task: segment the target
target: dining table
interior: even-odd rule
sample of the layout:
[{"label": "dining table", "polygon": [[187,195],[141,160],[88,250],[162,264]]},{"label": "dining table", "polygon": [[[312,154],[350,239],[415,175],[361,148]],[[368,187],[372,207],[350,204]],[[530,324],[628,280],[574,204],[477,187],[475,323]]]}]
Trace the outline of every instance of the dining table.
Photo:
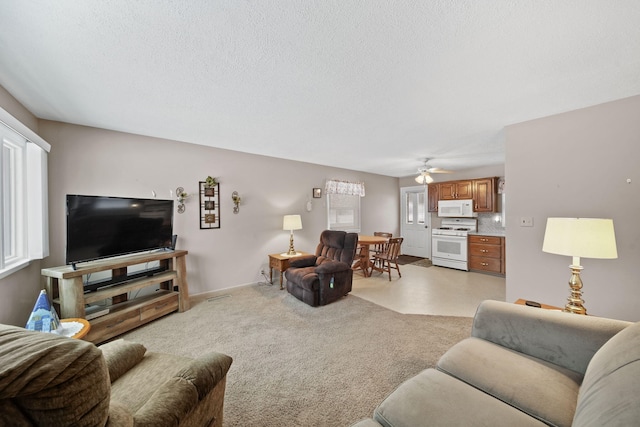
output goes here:
[{"label": "dining table", "polygon": [[371,261],[370,263],[370,246],[388,243],[389,239],[388,237],[379,236],[363,235],[358,235],[358,246],[360,249],[359,258],[353,266],[354,270],[359,268],[363,271],[365,278],[370,276]]}]

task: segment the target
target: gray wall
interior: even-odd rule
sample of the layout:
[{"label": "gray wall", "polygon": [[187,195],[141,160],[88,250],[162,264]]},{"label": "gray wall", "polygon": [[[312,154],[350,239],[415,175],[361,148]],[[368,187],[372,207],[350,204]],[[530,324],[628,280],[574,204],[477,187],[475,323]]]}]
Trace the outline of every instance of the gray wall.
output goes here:
[{"label": "gray wall", "polygon": [[[584,299],[589,314],[633,321],[640,320],[640,289],[637,273],[637,266],[640,259],[640,140],[640,96],[628,98],[566,113],[513,125],[506,127],[506,163],[507,253],[507,301],[523,298],[564,307],[568,294],[569,266],[572,258],[541,252],[547,217],[596,217],[613,218],[618,248],[618,260],[581,259]],[[520,217],[533,217],[533,227],[519,227]]]},{"label": "gray wall", "polygon": [[[375,229],[388,229],[399,234],[399,206],[398,179],[353,171],[242,153],[190,144],[37,119],[0,86],[0,105],[49,142],[52,146],[49,165],[50,256],[0,281],[0,323],[24,326],[42,285],[40,268],[65,264],[65,219],[64,198],[67,193],[151,198],[154,190],[159,198],[171,198],[170,193],[180,186],[190,193],[197,193],[186,202],[186,213],[174,215],[174,232],[179,235],[178,248],[188,250],[188,280],[192,295],[258,282],[260,269],[268,270],[267,254],[287,251],[290,235],[282,229],[282,215],[295,213],[302,214],[303,230],[295,231],[295,246],[297,250],[314,251],[321,231],[326,228],[326,200],[312,198],[312,187],[323,187],[326,179],[365,181],[367,195],[362,200],[362,232],[371,234]],[[199,230],[198,183],[209,175],[217,177],[221,183],[221,229]],[[235,189],[242,197],[239,214],[233,214],[231,194]],[[314,204],[311,213],[305,210],[307,200]]]},{"label": "gray wall", "polygon": [[[154,190],[159,198],[170,198],[179,185],[193,195],[186,203],[186,213],[174,215],[174,232],[179,235],[178,248],[188,250],[188,278],[191,295],[229,288],[259,281],[261,269],[268,270],[267,254],[284,252],[288,249],[289,233],[282,230],[282,215],[295,213],[302,214],[303,229],[295,232],[295,249],[314,252],[321,230],[326,228],[326,200],[312,198],[312,187],[323,187],[326,179],[365,181],[367,195],[362,200],[362,233],[371,233],[377,228],[389,229],[398,234],[399,199],[397,179],[376,175],[224,150],[184,143],[50,121],[39,121],[39,134],[52,145],[49,161],[50,255],[41,264],[45,267],[65,264],[65,194],[82,194],[152,198]],[[209,175],[217,177],[221,184],[221,229],[205,230],[199,229],[198,183]],[[31,286],[34,290],[28,301],[19,311],[5,318],[2,299],[0,306],[1,322],[24,323],[37,295],[38,286]],[[231,194],[235,189],[242,197],[239,214],[232,214]],[[32,274],[28,281],[39,284],[39,276]],[[311,213],[305,210],[307,200],[314,204]]]}]

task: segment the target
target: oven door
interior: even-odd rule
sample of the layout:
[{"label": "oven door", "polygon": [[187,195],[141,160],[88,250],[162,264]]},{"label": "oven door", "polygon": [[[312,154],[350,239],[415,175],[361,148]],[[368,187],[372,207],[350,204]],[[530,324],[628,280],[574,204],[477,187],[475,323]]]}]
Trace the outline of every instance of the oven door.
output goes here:
[{"label": "oven door", "polygon": [[443,266],[465,270],[468,270],[467,259],[467,236],[461,236],[433,235],[432,240],[432,260],[434,265]]}]

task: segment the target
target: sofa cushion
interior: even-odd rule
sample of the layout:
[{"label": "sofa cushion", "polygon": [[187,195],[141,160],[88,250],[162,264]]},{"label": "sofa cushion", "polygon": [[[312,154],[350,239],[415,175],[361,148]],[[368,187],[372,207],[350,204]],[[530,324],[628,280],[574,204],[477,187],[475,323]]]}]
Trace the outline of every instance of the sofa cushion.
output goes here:
[{"label": "sofa cushion", "polygon": [[115,381],[134,366],[137,365],[144,356],[146,349],[142,344],[135,343],[126,341],[122,339],[119,339],[114,341],[104,344],[99,347],[103,354],[108,366],[111,382]]},{"label": "sofa cushion", "polygon": [[437,364],[438,369],[461,380],[546,423],[557,426],[571,426],[582,376],[575,372],[536,358],[514,351],[484,340],[472,337],[464,340],[454,346],[444,354]]},{"label": "sofa cushion", "polygon": [[624,329],[609,340],[594,356],[588,366],[579,395],[574,420],[574,426],[581,427],[594,426],[624,426],[637,425],[640,419],[640,406],[638,402],[640,391],[640,321]]},{"label": "sofa cushion", "polygon": [[374,419],[383,426],[390,427],[439,426],[485,426],[489,427],[504,426],[544,426],[545,424],[471,386],[448,375],[434,369],[427,369],[402,384],[374,410]]}]

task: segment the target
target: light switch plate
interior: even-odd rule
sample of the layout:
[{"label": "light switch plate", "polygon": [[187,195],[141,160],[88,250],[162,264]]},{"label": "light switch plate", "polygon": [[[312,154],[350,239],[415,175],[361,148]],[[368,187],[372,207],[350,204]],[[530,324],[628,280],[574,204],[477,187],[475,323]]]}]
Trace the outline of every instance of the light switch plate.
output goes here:
[{"label": "light switch plate", "polygon": [[531,217],[521,217],[520,222],[520,226],[523,227],[533,227],[533,218]]}]

